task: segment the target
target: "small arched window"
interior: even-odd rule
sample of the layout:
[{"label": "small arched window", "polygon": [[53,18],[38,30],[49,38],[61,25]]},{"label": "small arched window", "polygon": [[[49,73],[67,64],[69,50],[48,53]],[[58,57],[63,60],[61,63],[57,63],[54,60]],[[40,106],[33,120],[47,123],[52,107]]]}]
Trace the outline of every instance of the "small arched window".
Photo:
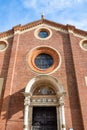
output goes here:
[{"label": "small arched window", "polygon": [[52,89],[54,88],[48,87],[42,86],[44,87],[39,87],[35,89],[33,94],[36,95],[55,95],[56,94],[54,90]]}]

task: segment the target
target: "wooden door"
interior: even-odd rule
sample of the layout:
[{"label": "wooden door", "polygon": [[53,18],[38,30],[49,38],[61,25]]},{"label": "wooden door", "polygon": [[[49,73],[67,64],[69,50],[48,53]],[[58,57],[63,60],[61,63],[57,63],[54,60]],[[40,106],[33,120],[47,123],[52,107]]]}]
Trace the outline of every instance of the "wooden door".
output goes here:
[{"label": "wooden door", "polygon": [[57,130],[57,120],[56,107],[34,107],[33,110],[33,119],[32,123],[33,121],[32,126],[33,130]]}]

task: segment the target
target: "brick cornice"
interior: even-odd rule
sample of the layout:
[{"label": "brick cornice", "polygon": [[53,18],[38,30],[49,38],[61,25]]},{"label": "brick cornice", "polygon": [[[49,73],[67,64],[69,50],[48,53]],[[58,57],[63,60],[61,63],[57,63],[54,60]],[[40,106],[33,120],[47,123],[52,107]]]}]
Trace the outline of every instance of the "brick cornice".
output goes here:
[{"label": "brick cornice", "polygon": [[27,30],[28,29],[34,27],[43,23],[43,20],[37,20],[39,21],[32,22],[25,25],[21,26],[21,31]]},{"label": "brick cornice", "polygon": [[0,38],[8,37],[9,36],[13,34],[14,34],[14,32],[12,28],[11,30],[9,30],[5,32],[0,33]]},{"label": "brick cornice", "polygon": [[74,26],[70,25],[67,24],[66,26],[68,31],[74,34],[74,35],[79,37],[80,36],[87,37],[87,31],[81,30],[82,29],[78,29]]},{"label": "brick cornice", "polygon": [[70,32],[74,34],[75,36],[80,37],[81,37],[81,36],[85,38],[87,35],[87,31],[81,30],[74,27],[76,26],[69,25],[65,25],[61,24],[51,21],[50,21],[46,19],[40,19],[40,20],[29,23],[21,26],[21,25],[14,26],[12,29],[5,32],[0,33],[0,38],[8,37],[14,35],[15,33],[16,32],[20,30],[20,32],[24,31],[28,29],[34,28],[34,27],[42,24],[46,24],[57,28],[61,30],[59,31],[63,30],[67,32],[67,33]]}]

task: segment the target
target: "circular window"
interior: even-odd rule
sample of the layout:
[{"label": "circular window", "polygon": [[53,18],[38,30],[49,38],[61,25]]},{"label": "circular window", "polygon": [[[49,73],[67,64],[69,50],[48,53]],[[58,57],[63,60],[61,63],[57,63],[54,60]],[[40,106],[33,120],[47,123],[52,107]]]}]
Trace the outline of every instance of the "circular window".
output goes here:
[{"label": "circular window", "polygon": [[82,40],[80,43],[80,47],[84,50],[87,51],[87,38],[86,40]]},{"label": "circular window", "polygon": [[39,37],[41,38],[45,38],[49,36],[49,33],[45,30],[41,30],[38,34]]},{"label": "circular window", "polygon": [[0,51],[4,51],[7,47],[7,43],[3,41],[0,41]]},{"label": "circular window", "polygon": [[37,56],[35,59],[35,64],[38,68],[42,69],[46,69],[52,66],[53,64],[53,59],[51,55],[43,53],[42,53],[38,55]]},{"label": "circular window", "polygon": [[60,54],[54,49],[47,46],[41,46],[43,47],[38,47],[30,51],[30,53],[28,55],[28,64],[31,69],[36,72],[44,74],[54,72],[54,70],[58,69],[60,65]]},{"label": "circular window", "polygon": [[87,49],[87,41],[86,41],[85,42],[84,41],[82,45],[84,49]]},{"label": "circular window", "polygon": [[52,31],[49,29],[45,27],[41,27],[37,29],[36,29],[34,34],[36,38],[40,39],[41,40],[45,40],[49,39],[52,35]]}]

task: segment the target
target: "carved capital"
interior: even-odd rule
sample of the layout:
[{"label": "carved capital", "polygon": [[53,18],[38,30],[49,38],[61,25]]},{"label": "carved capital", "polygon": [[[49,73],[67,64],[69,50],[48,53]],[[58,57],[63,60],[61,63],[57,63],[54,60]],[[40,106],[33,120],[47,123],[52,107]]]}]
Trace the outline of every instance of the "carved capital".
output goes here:
[{"label": "carved capital", "polygon": [[58,106],[63,106],[64,105],[64,101],[63,98],[59,98],[58,102]]},{"label": "carved capital", "polygon": [[26,97],[31,96],[31,93],[25,92],[20,92]]},{"label": "carved capital", "polygon": [[58,91],[57,93],[57,97],[60,98],[65,96],[66,94],[66,92],[65,91],[61,92]]},{"label": "carved capital", "polygon": [[26,99],[25,97],[24,104],[25,105],[30,105],[30,97],[29,95]]}]

